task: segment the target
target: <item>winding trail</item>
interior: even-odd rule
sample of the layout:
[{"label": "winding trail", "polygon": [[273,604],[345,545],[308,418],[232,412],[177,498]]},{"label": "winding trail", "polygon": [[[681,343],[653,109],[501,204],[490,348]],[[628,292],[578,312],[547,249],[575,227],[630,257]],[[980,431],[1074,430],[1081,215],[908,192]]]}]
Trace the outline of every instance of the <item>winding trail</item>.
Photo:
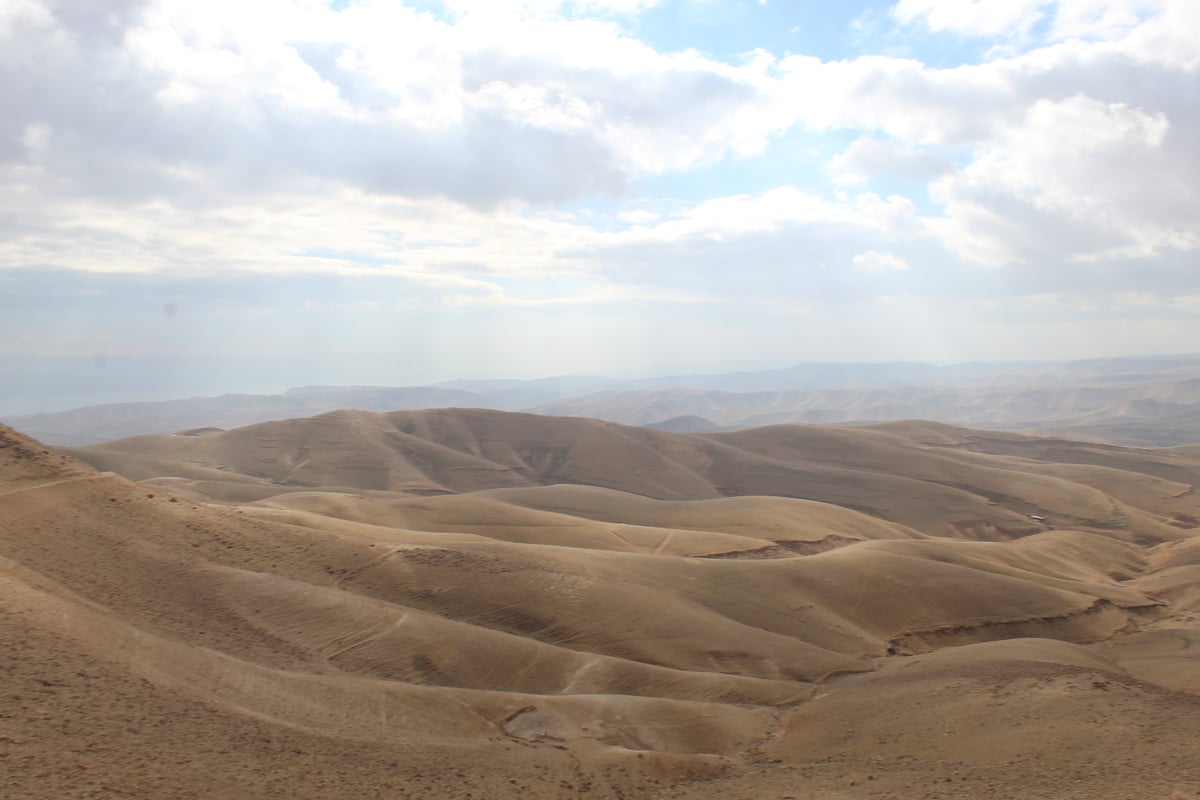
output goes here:
[{"label": "winding trail", "polygon": [[16,488],[4,490],[0,490],[0,496],[4,496],[14,494],[57,486],[69,483],[91,480],[95,480],[103,478],[115,477],[115,473],[111,472],[101,472],[99,473],[74,476]]}]

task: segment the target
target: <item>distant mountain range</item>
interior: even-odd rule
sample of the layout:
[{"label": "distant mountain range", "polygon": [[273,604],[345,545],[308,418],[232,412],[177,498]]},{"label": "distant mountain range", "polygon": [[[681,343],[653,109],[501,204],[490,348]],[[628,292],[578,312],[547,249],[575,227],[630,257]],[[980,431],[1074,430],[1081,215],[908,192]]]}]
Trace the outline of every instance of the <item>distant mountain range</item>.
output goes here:
[{"label": "distant mountain range", "polygon": [[903,362],[876,364],[802,364],[788,369],[635,379],[565,376],[531,380],[462,380],[418,387],[314,386],[296,388],[279,395],[236,394],[152,402],[105,404],[63,412],[6,417],[0,421],[52,445],[86,445],[139,434],[171,433],[201,428],[227,428],[348,408],[376,412],[450,407],[529,411],[546,415],[587,417],[678,432],[698,432],[790,422],[852,424],[917,418],[973,427],[1049,433],[1130,446],[1167,446],[1200,441],[1200,355],[1031,363],[969,363],[945,366]]}]

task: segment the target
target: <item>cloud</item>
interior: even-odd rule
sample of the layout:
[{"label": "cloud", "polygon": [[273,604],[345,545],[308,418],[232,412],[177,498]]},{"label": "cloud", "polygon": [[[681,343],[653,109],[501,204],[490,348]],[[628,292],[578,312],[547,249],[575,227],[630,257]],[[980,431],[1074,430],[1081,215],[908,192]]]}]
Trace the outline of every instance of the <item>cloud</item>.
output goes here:
[{"label": "cloud", "polygon": [[[1196,50],[1187,44],[1200,36],[1200,6],[1180,2],[1100,4],[1086,0],[1067,0],[1043,4],[1055,23],[1043,33],[1048,41],[1021,54],[940,70],[913,59],[866,57],[837,63],[796,56],[783,61],[782,76],[798,97],[804,123],[821,129],[870,131],[829,161],[829,170],[840,184],[868,187],[889,176],[929,181],[929,200],[941,210],[928,216],[928,230],[967,263],[993,266],[1034,265],[1043,270],[1063,270],[1064,262],[1124,261],[1127,271],[1145,268],[1153,259],[1200,249],[1200,225],[1190,211],[1200,199],[1200,152],[1191,144],[1200,138],[1200,86],[1195,79]],[[914,14],[949,12],[950,4],[928,3],[903,6]],[[953,4],[961,12],[971,11],[967,4]],[[1086,273],[1066,273],[1086,281]]]},{"label": "cloud", "polygon": [[1156,12],[1163,12],[1165,17],[1182,11],[1182,4],[1160,0],[1058,0],[1051,37],[1059,41],[1075,38],[1115,41],[1124,37],[1133,29],[1143,26],[1147,17],[1153,17]]},{"label": "cloud", "polygon": [[985,138],[993,129],[1021,114],[1020,98],[1014,97],[1013,74],[993,63],[941,69],[933,68],[916,59],[869,55],[846,61],[825,62],[810,56],[799,55],[782,58],[777,67],[781,82],[778,92],[792,104],[799,123],[818,130],[849,130],[872,132],[910,144],[959,146]]},{"label": "cloud", "polygon": [[942,179],[933,186],[934,197],[946,205],[947,219],[933,224],[963,257],[988,265],[1051,259],[1080,260],[1149,258],[1165,252],[1200,248],[1200,223],[1184,210],[1195,190],[1170,174],[1177,164],[1166,144],[1171,126],[1164,113],[1153,114],[1118,103],[1106,103],[1080,95],[1060,101],[1036,101],[1024,121],[980,148],[971,164],[957,174]]},{"label": "cloud", "polygon": [[[1137,29],[1142,29],[1143,35],[1166,20],[1188,17],[1188,0],[1050,0],[900,0],[891,7],[891,17],[904,25],[922,25],[933,32],[980,38],[1023,41],[1026,46],[1035,45],[1039,36],[1045,42],[1062,42],[1070,40],[1119,41]],[[1156,32],[1151,38],[1159,38],[1166,30]]]},{"label": "cloud", "polygon": [[[0,27],[5,120],[0,126],[0,156],[10,165],[9,183],[23,170],[89,196],[141,197],[314,190],[322,183],[355,186],[371,191],[412,197],[442,196],[479,207],[511,202],[554,204],[599,194],[621,195],[634,178],[760,149],[778,128],[765,127],[752,111],[773,101],[762,89],[766,64],[731,66],[690,53],[660,54],[603,20],[521,16],[481,21],[473,4],[455,25],[396,3],[362,2],[338,13],[317,3],[197,4],[171,0],[121,5],[107,15],[88,11],[86,4],[66,4],[55,12],[29,0]],[[632,13],[646,3],[590,3],[571,7]],[[37,148],[25,142],[31,127],[44,132]]]},{"label": "cloud", "polygon": [[890,176],[919,181],[930,181],[956,169],[953,161],[947,153],[906,146],[894,140],[885,140],[869,137],[859,137],[848,148],[831,159],[829,168],[839,184],[859,184],[867,182],[870,177]]},{"label": "cloud", "polygon": [[[909,202],[899,197],[883,198],[868,192],[830,201],[791,187],[759,193],[718,198],[667,214],[655,221],[595,234],[574,247],[559,251],[558,258],[620,285],[645,283],[672,287],[696,299],[727,310],[721,313],[740,317],[748,308],[774,309],[818,302],[840,304],[896,291],[903,281],[897,269],[894,275],[867,275],[867,269],[856,269],[856,259],[866,247],[885,253],[889,242],[902,242],[905,248],[931,247]],[[889,253],[894,267],[902,257]]]},{"label": "cloud", "polygon": [[900,0],[891,10],[892,16],[903,23],[910,24],[920,21],[934,31],[946,31],[978,37],[994,37],[1026,33],[1043,18],[1043,8],[1051,4],[1050,0]]},{"label": "cloud", "polygon": [[890,251],[869,250],[855,255],[853,259],[854,266],[870,271],[899,270],[909,270],[909,264],[902,258]]},{"label": "cloud", "polygon": [[[363,0],[338,12],[315,0],[191,3],[175,0],[94,4],[13,0],[0,10],[0,269],[167,275],[264,293],[263,306],[280,315],[313,303],[312,314],[374,302],[475,313],[551,314],[653,304],[672,320],[688,310],[696,327],[715,313],[755,326],[757,313],[866,320],[881,309],[959,309],[1018,319],[1032,308],[1057,308],[1086,317],[1100,309],[1186,315],[1193,294],[1200,176],[1199,8],[1195,3],[1075,0],[1026,4],[1044,18],[1032,26],[1013,15],[1022,4],[907,2],[895,6],[902,34],[930,38],[921,28],[1021,43],[1021,52],[943,68],[922,60],[871,54],[839,60],[756,52],[726,63],[692,51],[665,52],[638,38],[634,16],[649,2],[459,4],[438,15],[383,0]],[[261,288],[272,284],[314,286],[352,285],[340,295]],[[175,301],[182,321],[196,305],[164,294],[146,307],[155,313]],[[797,152],[819,153],[806,159],[826,172],[803,178]]]},{"label": "cloud", "polygon": [[519,17],[552,18],[567,16],[595,14],[608,15],[635,15],[661,4],[662,0],[443,0],[446,7],[453,13],[460,15],[475,15],[490,19]]}]

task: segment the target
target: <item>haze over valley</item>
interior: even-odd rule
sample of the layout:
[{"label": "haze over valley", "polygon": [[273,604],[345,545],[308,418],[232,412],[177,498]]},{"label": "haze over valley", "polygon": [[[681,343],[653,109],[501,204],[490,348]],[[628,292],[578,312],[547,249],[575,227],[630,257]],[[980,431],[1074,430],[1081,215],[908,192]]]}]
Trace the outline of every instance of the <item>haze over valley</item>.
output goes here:
[{"label": "haze over valley", "polygon": [[458,380],[430,386],[400,387],[354,386],[314,386],[292,389],[280,395],[227,394],[223,396],[90,406],[63,412],[0,417],[1,421],[51,444],[81,445],[146,433],[168,433],[201,428],[225,428],[346,408],[375,411],[448,407],[526,410],[534,413],[586,417],[685,432],[743,428],[776,423],[856,423],[918,419],[998,429],[1061,434],[1095,441],[1134,446],[1166,446],[1200,442],[1200,357],[1174,356],[1063,362],[975,363],[941,366],[916,363],[804,364],[785,369],[633,379],[574,376],[528,380]]}]

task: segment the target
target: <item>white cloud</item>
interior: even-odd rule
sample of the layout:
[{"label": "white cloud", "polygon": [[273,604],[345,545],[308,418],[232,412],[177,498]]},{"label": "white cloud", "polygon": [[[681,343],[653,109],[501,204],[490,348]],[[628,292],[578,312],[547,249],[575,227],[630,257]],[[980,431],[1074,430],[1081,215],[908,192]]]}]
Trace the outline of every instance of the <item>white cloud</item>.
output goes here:
[{"label": "white cloud", "polygon": [[789,56],[779,63],[781,98],[786,98],[801,123],[822,130],[846,129],[880,133],[908,143],[957,145],[979,140],[1004,121],[1020,114],[1019,99],[1014,97],[1013,76],[996,64],[972,65],[946,69],[934,69],[917,60],[870,55],[849,61],[823,62],[810,56]]},{"label": "white cloud", "polygon": [[10,36],[14,26],[21,23],[34,25],[44,29],[53,25],[53,16],[48,8],[36,0],[9,0],[0,6],[0,36]]},{"label": "white cloud", "polygon": [[[0,131],[0,155],[14,155],[85,192],[148,196],[164,192],[218,190],[292,191],[304,183],[328,182],[407,196],[443,195],[476,205],[518,202],[555,203],[604,192],[618,194],[637,176],[691,167],[729,154],[758,152],[791,118],[772,112],[768,58],[734,66],[689,53],[663,54],[624,34],[610,21],[534,15],[482,20],[470,8],[459,21],[446,22],[395,3],[369,0],[339,12],[311,0],[198,4],[176,0],[151,0],[103,23],[122,26],[114,34],[81,39],[65,27],[71,21],[40,4],[4,18],[10,32],[0,43],[0,70],[9,86]],[[50,147],[33,154],[19,142],[29,124],[48,126]],[[632,13],[646,3],[604,3],[605,10]],[[203,181],[204,189],[179,184],[181,169]],[[594,3],[572,6],[585,11],[600,7]]]},{"label": "white cloud", "polygon": [[909,263],[891,251],[884,251],[870,250],[855,255],[853,261],[854,266],[870,271],[901,270],[909,269]]},{"label": "white cloud", "polygon": [[[841,61],[758,53],[734,65],[691,52],[661,53],[609,17],[581,18],[583,12],[637,13],[647,2],[505,4],[501,15],[484,17],[478,3],[445,20],[384,0],[366,0],[337,13],[316,0],[199,4],[174,0],[104,4],[120,13],[68,14],[32,0],[0,5],[0,84],[6,113],[0,120],[0,268],[45,265],[101,271],[388,273],[467,305],[735,297],[810,296],[847,302],[856,292],[895,291],[925,280],[929,291],[969,293],[988,280],[975,265],[1027,265],[1002,290],[1012,294],[1126,291],[1137,276],[1116,266],[1126,258],[1171,286],[1186,272],[1181,258],[1200,246],[1194,213],[1200,181],[1200,86],[1196,82],[1200,5],[1176,0],[1012,4],[909,2],[896,7],[899,18],[951,32],[1030,33],[1013,9],[1040,9],[1048,22],[1035,29],[1047,38],[1018,55],[940,70],[919,60],[872,55]],[[750,193],[733,183],[681,202],[638,195],[637,179],[765,152],[773,136],[807,131],[849,133],[853,141],[826,164],[843,190],[789,185]],[[598,194],[636,205],[590,219],[565,204]],[[897,196],[879,188],[893,177],[931,185],[931,195]],[[522,292],[506,282],[566,278],[562,292]]]},{"label": "white cloud", "polygon": [[1078,95],[1061,101],[1040,100],[1031,107],[1025,120],[978,149],[974,161],[958,174],[941,179],[932,187],[935,198],[947,205],[947,218],[932,224],[963,257],[986,265],[1049,259],[1090,260],[1109,258],[1145,258],[1173,250],[1189,250],[1200,247],[1200,223],[1184,210],[1194,190],[1169,178],[1174,162],[1164,144],[1171,126],[1166,116]]},{"label": "white cloud", "polygon": [[1058,0],[1051,36],[1058,41],[1073,38],[1109,40],[1118,40],[1143,23],[1147,16],[1163,9],[1168,4],[1161,0]]},{"label": "white cloud", "polygon": [[[1161,3],[1150,3],[1151,8],[1161,7],[1161,12],[1151,16],[1138,23],[1118,28],[1129,31],[1119,45],[1120,51],[1144,62],[1193,72],[1200,67],[1200,49],[1195,46],[1200,30],[1200,5],[1190,0],[1161,0]],[[1139,7],[1143,4],[1127,2],[1127,6]]]},{"label": "white cloud", "polygon": [[[834,178],[843,185],[866,186],[889,176],[929,179],[931,199],[944,210],[929,219],[928,229],[968,262],[995,266],[1022,263],[1053,272],[1065,262],[1131,261],[1143,269],[1155,259],[1200,249],[1200,227],[1191,211],[1200,201],[1200,152],[1191,144],[1200,139],[1200,86],[1195,77],[1200,64],[1200,4],[1171,0],[1100,3],[1089,0],[1067,0],[1043,6],[1055,24],[1045,32],[1049,42],[1019,55],[939,70],[915,60],[874,56],[834,63],[801,56],[785,59],[780,70],[805,124],[828,130],[868,131],[827,164]],[[905,4],[911,14],[950,12],[948,3]],[[963,3],[954,6],[965,14],[974,6]]]},{"label": "white cloud", "polygon": [[850,185],[866,183],[871,177],[894,176],[910,180],[929,181],[955,169],[953,162],[945,153],[906,146],[900,142],[869,137],[860,137],[830,161],[829,168],[837,183]]},{"label": "white cloud", "polygon": [[1080,40],[1118,42],[1141,30],[1140,36],[1164,42],[1170,40],[1172,52],[1186,41],[1186,30],[1195,30],[1196,4],[1190,0],[900,0],[891,8],[891,17],[906,25],[921,24],[933,31],[981,38],[1022,40],[1026,46],[1034,45],[1039,37],[1046,43]]},{"label": "white cloud", "polygon": [[982,37],[993,37],[1026,33],[1044,17],[1043,8],[1051,4],[1052,0],[900,0],[892,9],[892,15],[899,21],[909,24],[920,21],[934,31],[948,31],[960,34]]},{"label": "white cloud", "polygon": [[557,18],[567,14],[576,15],[596,14],[609,15],[636,15],[660,4],[663,0],[444,0],[445,6],[456,14],[492,20],[519,18]]}]

